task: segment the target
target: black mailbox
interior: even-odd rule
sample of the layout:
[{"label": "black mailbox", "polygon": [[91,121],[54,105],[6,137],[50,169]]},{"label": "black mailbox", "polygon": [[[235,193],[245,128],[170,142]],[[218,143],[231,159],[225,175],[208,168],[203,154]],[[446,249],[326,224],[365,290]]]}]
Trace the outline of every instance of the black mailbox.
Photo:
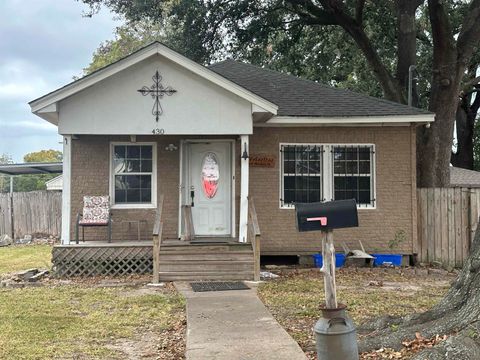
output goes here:
[{"label": "black mailbox", "polygon": [[349,200],[342,200],[326,202],[304,203],[299,203],[295,204],[296,208],[297,222],[297,227],[298,231],[313,231],[334,229],[339,228],[358,227],[358,219],[356,201],[353,199]]}]

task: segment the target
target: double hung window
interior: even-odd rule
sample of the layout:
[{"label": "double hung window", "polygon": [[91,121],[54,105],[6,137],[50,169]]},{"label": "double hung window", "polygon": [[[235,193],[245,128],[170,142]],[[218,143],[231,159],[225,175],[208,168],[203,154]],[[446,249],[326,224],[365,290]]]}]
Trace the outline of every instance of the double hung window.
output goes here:
[{"label": "double hung window", "polygon": [[155,163],[155,144],[112,144],[111,174],[112,192],[112,199],[114,205],[141,207],[143,205],[154,205]]}]

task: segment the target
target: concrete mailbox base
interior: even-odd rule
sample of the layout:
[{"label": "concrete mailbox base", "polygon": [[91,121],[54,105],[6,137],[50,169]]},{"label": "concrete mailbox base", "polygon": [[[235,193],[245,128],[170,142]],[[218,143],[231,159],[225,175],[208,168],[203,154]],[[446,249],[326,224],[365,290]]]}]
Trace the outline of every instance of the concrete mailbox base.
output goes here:
[{"label": "concrete mailbox base", "polygon": [[314,327],[314,331],[316,340],[317,360],[359,360],[356,333],[352,320],[346,315],[346,305],[340,304],[336,309],[322,308],[322,318],[320,318]]}]

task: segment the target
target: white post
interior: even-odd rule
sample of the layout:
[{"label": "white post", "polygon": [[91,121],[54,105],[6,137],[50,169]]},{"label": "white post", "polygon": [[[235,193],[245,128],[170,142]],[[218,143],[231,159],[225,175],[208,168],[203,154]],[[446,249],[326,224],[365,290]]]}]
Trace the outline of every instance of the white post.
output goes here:
[{"label": "white post", "polygon": [[71,214],[71,149],[72,135],[65,135],[63,141],[63,173],[62,178],[63,182],[62,195],[62,211],[61,234],[61,238],[62,244],[67,245],[70,243],[70,236]]},{"label": "white post", "polygon": [[249,159],[243,157],[244,153],[249,154],[249,135],[241,135],[240,137],[241,147],[240,145],[241,167],[240,197],[239,231],[239,242],[247,242],[248,205],[249,185]]},{"label": "white post", "polygon": [[13,196],[13,185],[14,177],[12,174],[10,177],[9,202],[10,208],[9,206],[10,214],[11,233],[11,237],[14,241],[15,237],[15,233],[14,218],[14,210],[13,205],[14,207]]},{"label": "white post", "polygon": [[325,301],[327,309],[335,309],[338,307],[336,293],[335,265],[335,250],[333,242],[333,231],[330,229],[321,232],[323,236],[322,243],[322,249],[323,265],[321,271],[324,275],[324,281]]}]

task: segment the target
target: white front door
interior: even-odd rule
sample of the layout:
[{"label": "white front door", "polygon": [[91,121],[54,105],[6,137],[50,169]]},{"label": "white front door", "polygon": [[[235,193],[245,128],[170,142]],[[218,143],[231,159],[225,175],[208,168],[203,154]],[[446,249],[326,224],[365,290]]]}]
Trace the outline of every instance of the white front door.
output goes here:
[{"label": "white front door", "polygon": [[231,236],[232,192],[232,167],[231,158],[232,146],[231,142],[207,142],[203,143],[188,143],[187,197],[185,203],[193,205],[192,212],[195,236]]}]

